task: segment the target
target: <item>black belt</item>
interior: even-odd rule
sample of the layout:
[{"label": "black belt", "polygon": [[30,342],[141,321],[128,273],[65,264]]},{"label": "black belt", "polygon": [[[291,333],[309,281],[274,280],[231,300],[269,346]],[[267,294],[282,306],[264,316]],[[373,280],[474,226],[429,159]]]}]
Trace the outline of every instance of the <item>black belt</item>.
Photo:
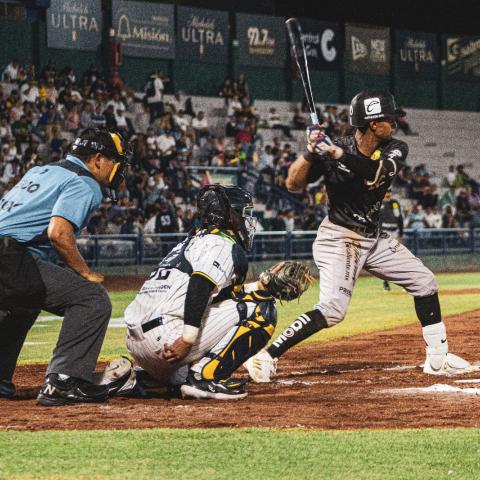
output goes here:
[{"label": "black belt", "polygon": [[371,228],[367,227],[355,226],[343,224],[341,222],[335,221],[330,218],[328,219],[334,224],[340,226],[356,233],[367,238],[373,238],[377,237],[378,232],[377,229],[372,230]]},{"label": "black belt", "polygon": [[142,329],[144,334],[151,330],[159,326],[163,325],[163,321],[162,317],[158,317],[142,324]]}]

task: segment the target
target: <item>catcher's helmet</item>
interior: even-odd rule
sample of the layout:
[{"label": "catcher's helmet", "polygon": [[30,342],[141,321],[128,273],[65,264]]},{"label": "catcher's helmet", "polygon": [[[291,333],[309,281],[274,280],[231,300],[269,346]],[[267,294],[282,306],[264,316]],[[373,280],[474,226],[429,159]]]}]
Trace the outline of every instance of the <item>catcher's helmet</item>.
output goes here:
[{"label": "catcher's helmet", "polygon": [[133,153],[131,144],[127,141],[118,133],[109,132],[108,130],[90,127],[84,130],[74,141],[69,150],[72,155],[78,155],[85,156],[92,155],[99,153],[115,161],[116,163],[111,173],[109,181],[109,185],[114,197],[114,193],[125,179],[124,171],[126,166],[130,163]]},{"label": "catcher's helmet", "polygon": [[252,195],[247,191],[240,187],[232,185],[226,185],[214,184],[203,187],[200,191],[197,198],[197,205],[201,226],[206,228],[213,227],[226,228],[234,231],[240,242],[243,247],[248,250],[251,248],[255,232],[256,220],[253,214],[253,204]]},{"label": "catcher's helmet", "polygon": [[367,126],[371,121],[384,119],[395,118],[405,115],[403,111],[397,108],[393,95],[388,92],[379,90],[369,90],[358,93],[351,101],[349,113],[349,121],[351,126],[359,128]]}]

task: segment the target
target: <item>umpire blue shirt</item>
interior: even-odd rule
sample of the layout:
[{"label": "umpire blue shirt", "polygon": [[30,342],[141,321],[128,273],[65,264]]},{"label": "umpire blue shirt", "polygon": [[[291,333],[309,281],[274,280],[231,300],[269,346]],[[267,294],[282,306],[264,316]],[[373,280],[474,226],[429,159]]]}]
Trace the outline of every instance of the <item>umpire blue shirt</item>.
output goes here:
[{"label": "umpire blue shirt", "polygon": [[31,252],[39,254],[46,259],[52,247],[46,234],[51,217],[56,216],[63,217],[73,225],[76,233],[85,227],[91,215],[99,206],[103,198],[101,188],[98,182],[90,176],[87,166],[79,159],[71,155],[67,155],[66,160],[75,164],[86,170],[86,175],[81,175],[55,164],[35,167],[28,171],[17,185],[0,200],[0,236],[9,236],[21,243],[27,243],[27,247]]}]

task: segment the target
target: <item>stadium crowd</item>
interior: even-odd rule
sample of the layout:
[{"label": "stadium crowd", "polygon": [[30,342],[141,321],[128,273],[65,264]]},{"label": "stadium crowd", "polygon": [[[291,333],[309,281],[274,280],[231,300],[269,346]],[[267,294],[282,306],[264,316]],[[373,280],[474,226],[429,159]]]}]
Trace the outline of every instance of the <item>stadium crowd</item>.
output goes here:
[{"label": "stadium crowd", "polygon": [[[130,167],[127,184],[120,189],[116,205],[107,200],[92,218],[88,226],[89,233],[171,233],[188,231],[195,223],[193,204],[198,188],[213,181],[208,167],[234,166],[270,214],[261,220],[263,230],[315,230],[327,211],[328,197],[323,183],[312,184],[307,191],[297,195],[286,194],[285,184],[288,168],[297,156],[292,129],[304,130],[308,122],[304,104],[296,109],[288,121],[282,119],[273,106],[265,119],[258,114],[245,75],[240,74],[237,79],[226,79],[218,90],[225,103],[224,133],[220,135],[209,124],[206,112],[194,110],[192,101],[182,92],[176,92],[170,101],[166,101],[164,95],[169,89],[170,80],[158,71],[148,78],[143,93],[134,92],[115,69],[105,78],[94,65],[81,74],[69,66],[59,70],[51,60],[38,73],[33,65],[22,65],[13,60],[3,71],[0,86],[0,197],[14,186],[25,171],[34,166],[56,161],[64,156],[70,144],[82,129],[92,126],[104,127],[118,131],[133,142],[135,163]],[[417,229],[462,226],[472,224],[480,226],[480,196],[477,182],[469,177],[462,166],[452,167],[444,185],[449,189],[440,197],[426,165],[405,168],[398,177],[396,188],[414,204],[406,213],[406,226]],[[348,110],[328,105],[320,112],[327,132],[332,137],[349,133]],[[266,143],[261,133],[263,127],[276,132],[272,142]],[[415,135],[406,121],[398,126],[405,135]]]}]

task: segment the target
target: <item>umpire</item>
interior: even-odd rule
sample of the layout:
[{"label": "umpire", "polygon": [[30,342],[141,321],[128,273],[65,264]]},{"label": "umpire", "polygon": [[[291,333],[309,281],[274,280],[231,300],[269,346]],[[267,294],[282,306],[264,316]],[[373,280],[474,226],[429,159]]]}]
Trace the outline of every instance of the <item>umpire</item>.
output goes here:
[{"label": "umpire", "polygon": [[[12,379],[18,357],[28,332],[42,309],[64,318],[59,337],[46,373],[46,378],[37,399],[40,405],[51,406],[75,403],[107,401],[107,393],[105,387],[92,384],[92,375],[103,342],[111,312],[111,303],[107,293],[101,284],[104,276],[90,271],[76,246],[75,234],[84,228],[92,212],[99,207],[102,200],[102,187],[115,191],[124,179],[124,170],[132,150],[120,135],[103,130],[88,128],[75,140],[65,160],[33,168],[27,172],[17,185],[0,200],[0,397],[14,397],[15,389]],[[49,261],[53,248],[69,268],[63,268]]]}]

